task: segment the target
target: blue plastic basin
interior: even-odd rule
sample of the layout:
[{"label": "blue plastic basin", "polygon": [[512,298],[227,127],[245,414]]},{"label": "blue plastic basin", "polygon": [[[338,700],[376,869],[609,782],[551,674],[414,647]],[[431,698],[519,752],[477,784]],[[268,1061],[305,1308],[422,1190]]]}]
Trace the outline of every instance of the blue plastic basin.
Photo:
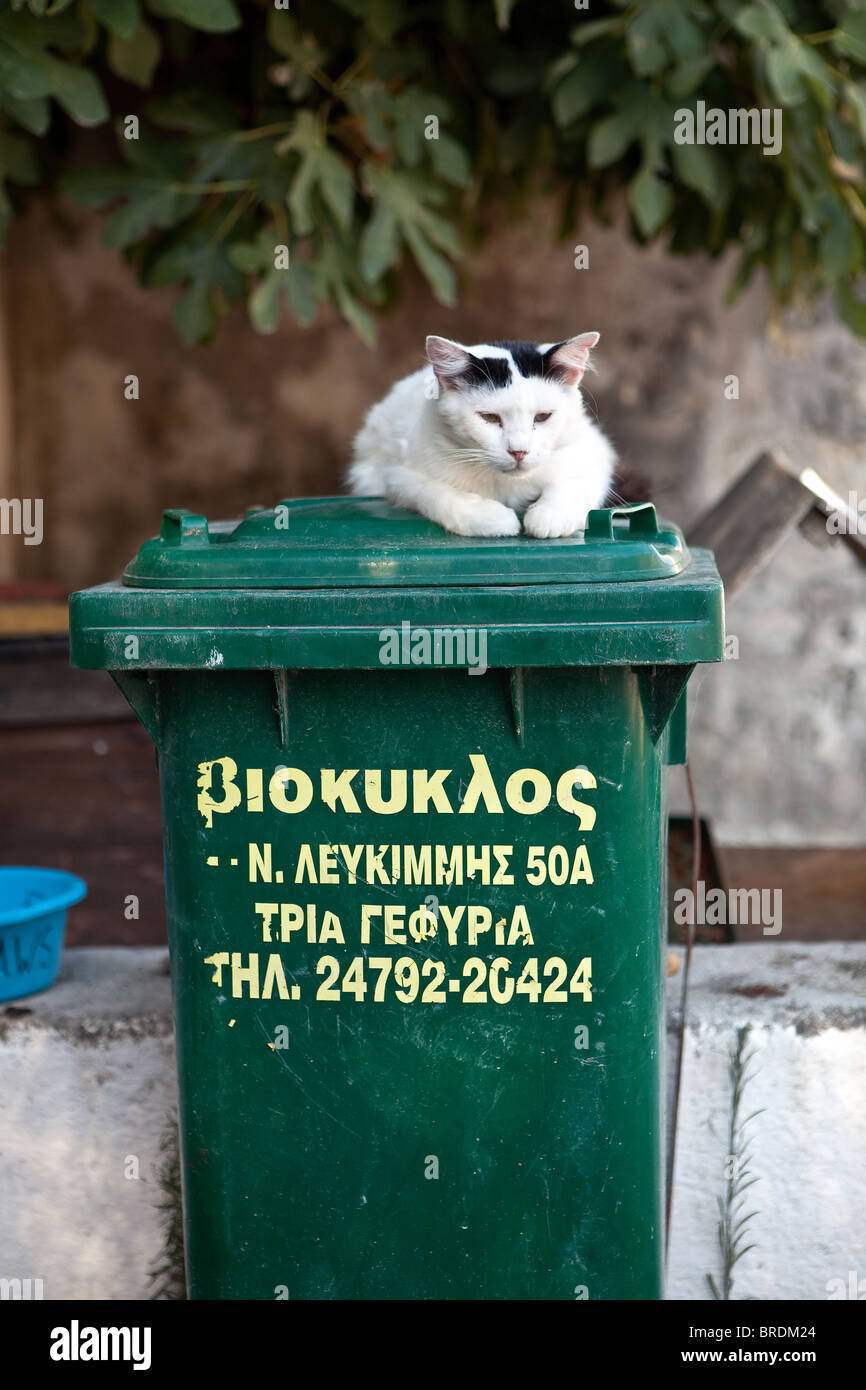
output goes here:
[{"label": "blue plastic basin", "polygon": [[74,875],[58,870],[24,867],[0,867],[0,1002],[20,998],[45,989],[53,983],[59,971],[67,909],[86,896],[87,887],[84,881]]}]

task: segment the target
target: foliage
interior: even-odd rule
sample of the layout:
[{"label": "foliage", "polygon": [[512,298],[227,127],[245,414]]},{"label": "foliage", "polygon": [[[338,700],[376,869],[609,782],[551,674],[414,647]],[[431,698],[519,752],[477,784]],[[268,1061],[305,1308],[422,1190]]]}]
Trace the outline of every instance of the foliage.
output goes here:
[{"label": "foliage", "polygon": [[[675,253],[741,248],[736,291],[762,266],[780,303],[832,287],[845,321],[866,336],[866,301],[861,297],[866,241],[866,0],[599,0],[584,12],[568,0],[294,0],[0,0],[0,223],[6,224],[28,188],[55,182],[84,205],[109,208],[104,238],[134,263],[145,285],[179,285],[176,326],[189,342],[209,339],[226,307],[244,298],[258,330],[273,331],[283,306],[303,325],[312,321],[320,303],[332,301],[365,339],[373,337],[372,309],[387,307],[396,293],[400,264],[413,260],[442,304],[455,302],[455,265],[468,234],[484,235],[483,207],[515,208],[542,186],[562,189],[562,234],[572,231],[583,209],[603,214],[624,187],[634,237],[643,242],[664,236]],[[722,109],[782,108],[785,138],[777,156],[754,144],[676,144],[674,112],[699,102]],[[80,169],[69,126],[109,126],[117,132],[117,156],[98,145],[103,166]]]},{"label": "foliage", "polygon": [[750,1026],[746,1025],[737,1029],[736,1042],[729,1059],[729,1076],[731,1087],[731,1104],[727,1137],[726,1182],[723,1196],[718,1199],[719,1218],[717,1233],[722,1268],[719,1283],[710,1274],[706,1276],[711,1293],[716,1301],[729,1301],[733,1299],[734,1267],[755,1244],[743,1244],[748,1237],[746,1229],[750,1221],[757,1215],[757,1211],[744,1212],[746,1201],[745,1192],[760,1180],[751,1171],[751,1141],[745,1133],[749,1125],[762,1111],[755,1111],[742,1116],[744,1090],[753,1076],[749,1069],[756,1053],[749,1045]]},{"label": "foliage", "polygon": [[159,1256],[159,1263],[150,1271],[149,1279],[153,1288],[150,1297],[155,1301],[187,1299],[184,1239],[180,1146],[177,1112],[172,1110],[167,1117],[166,1128],[160,1138],[160,1158],[157,1165],[156,1174],[161,1200],[155,1204],[162,1215],[163,1233],[163,1246]]}]

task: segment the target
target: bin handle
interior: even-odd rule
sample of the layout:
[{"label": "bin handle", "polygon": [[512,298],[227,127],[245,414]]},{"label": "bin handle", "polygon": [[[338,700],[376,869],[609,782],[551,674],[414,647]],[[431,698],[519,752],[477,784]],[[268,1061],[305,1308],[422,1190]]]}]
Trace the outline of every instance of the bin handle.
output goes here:
[{"label": "bin handle", "polygon": [[658,533],[658,522],[654,504],[649,501],[628,506],[589,510],[585,534],[587,538],[615,540],[614,516],[626,516],[629,521],[628,534],[654,535]]},{"label": "bin handle", "polygon": [[206,517],[184,508],[165,509],[162,516],[160,538],[163,543],[174,546],[189,545],[205,545],[209,543],[208,523]]}]

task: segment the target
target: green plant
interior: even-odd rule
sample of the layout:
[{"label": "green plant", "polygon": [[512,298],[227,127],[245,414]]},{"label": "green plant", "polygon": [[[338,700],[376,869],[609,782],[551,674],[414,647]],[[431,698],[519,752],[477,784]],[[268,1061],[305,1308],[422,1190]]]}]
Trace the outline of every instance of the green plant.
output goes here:
[{"label": "green plant", "polygon": [[[455,302],[455,264],[468,238],[484,236],[492,207],[509,210],[540,187],[562,190],[561,232],[570,231],[585,208],[603,215],[620,189],[625,191],[632,234],[642,242],[664,236],[675,253],[741,248],[735,291],[762,266],[779,303],[832,288],[846,323],[866,336],[866,301],[860,297],[866,249],[866,0],[609,0],[585,13],[563,0],[290,0],[203,0],[0,0],[0,220],[7,221],[24,188],[55,181],[85,205],[110,207],[105,240],[131,260],[145,285],[179,285],[176,326],[190,343],[210,338],[227,306],[246,298],[256,328],[271,331],[284,304],[301,325],[311,322],[321,302],[332,302],[366,340],[374,334],[373,310],[386,308],[397,292],[401,262],[413,260],[442,304]],[[677,144],[675,112],[701,101],[720,109],[779,108],[785,113],[783,149],[773,157],[754,144]],[[118,136],[114,162],[81,170],[69,127],[113,122]]]},{"label": "green plant", "polygon": [[731,1105],[727,1138],[726,1183],[723,1196],[718,1199],[719,1219],[717,1231],[722,1268],[719,1284],[709,1272],[706,1277],[714,1299],[727,1302],[733,1298],[734,1269],[738,1262],[755,1244],[742,1244],[747,1239],[746,1228],[757,1212],[744,1212],[746,1201],[744,1193],[760,1179],[752,1174],[750,1166],[751,1156],[746,1131],[748,1125],[761,1111],[755,1111],[741,1118],[744,1092],[751,1077],[749,1068],[755,1054],[748,1046],[750,1029],[748,1025],[737,1029],[736,1042],[729,1061],[729,1076],[731,1084]]},{"label": "green plant", "polygon": [[165,1130],[160,1141],[160,1158],[156,1173],[163,1199],[156,1205],[163,1216],[164,1242],[158,1264],[150,1271],[149,1278],[154,1288],[150,1297],[154,1301],[187,1299],[178,1123],[177,1113],[173,1111],[168,1116]]}]

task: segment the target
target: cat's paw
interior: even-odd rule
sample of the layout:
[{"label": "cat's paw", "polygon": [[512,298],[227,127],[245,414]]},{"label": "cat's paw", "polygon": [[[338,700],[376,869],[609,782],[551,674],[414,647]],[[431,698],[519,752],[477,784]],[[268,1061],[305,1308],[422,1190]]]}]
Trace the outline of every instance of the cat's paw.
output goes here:
[{"label": "cat's paw", "polygon": [[492,499],[480,499],[472,507],[460,515],[449,528],[458,534],[467,536],[492,537],[518,535],[521,529],[520,519],[512,509]]},{"label": "cat's paw", "polygon": [[529,507],[525,514],[523,524],[524,531],[529,535],[540,539],[570,536],[584,525],[585,517],[567,509],[558,508],[542,500]]}]

